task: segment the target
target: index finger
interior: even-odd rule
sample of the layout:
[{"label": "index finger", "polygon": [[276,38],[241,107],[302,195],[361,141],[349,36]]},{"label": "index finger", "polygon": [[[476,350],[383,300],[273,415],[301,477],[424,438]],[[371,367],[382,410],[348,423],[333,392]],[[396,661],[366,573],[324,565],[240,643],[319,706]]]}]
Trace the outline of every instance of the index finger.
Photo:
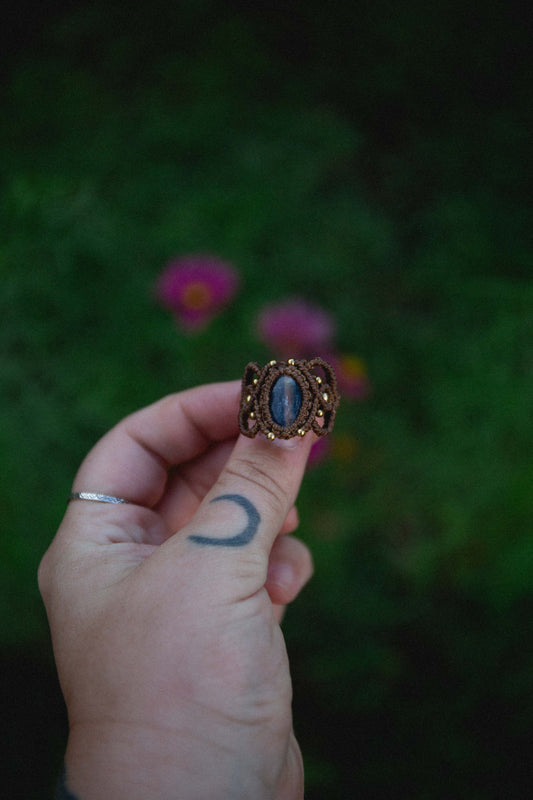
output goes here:
[{"label": "index finger", "polygon": [[123,498],[132,503],[151,508],[159,502],[165,491],[169,468],[193,459],[215,442],[220,442],[238,436],[238,412],[240,381],[205,385],[171,395],[127,417],[119,423],[96,444],[82,464],[74,480],[73,491],[103,493]]}]

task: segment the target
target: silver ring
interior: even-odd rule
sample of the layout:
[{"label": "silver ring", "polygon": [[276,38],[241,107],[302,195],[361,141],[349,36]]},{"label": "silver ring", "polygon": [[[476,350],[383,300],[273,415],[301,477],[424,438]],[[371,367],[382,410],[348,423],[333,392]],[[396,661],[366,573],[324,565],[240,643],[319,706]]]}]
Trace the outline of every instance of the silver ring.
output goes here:
[{"label": "silver ring", "polygon": [[121,498],[104,494],[88,492],[74,492],[69,495],[68,500],[85,500],[105,503],[118,504],[130,504],[130,501],[123,498]]}]

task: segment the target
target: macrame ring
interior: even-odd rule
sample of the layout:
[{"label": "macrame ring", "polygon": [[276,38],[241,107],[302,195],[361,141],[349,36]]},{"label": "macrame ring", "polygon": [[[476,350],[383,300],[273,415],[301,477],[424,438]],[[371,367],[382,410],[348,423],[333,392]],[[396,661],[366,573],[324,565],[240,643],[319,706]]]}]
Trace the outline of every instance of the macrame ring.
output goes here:
[{"label": "macrame ring", "polygon": [[239,415],[239,429],[243,435],[251,438],[263,433],[271,442],[275,439],[288,439],[298,436],[303,436],[310,430],[320,437],[331,433],[340,399],[334,370],[326,361],[317,357],[310,360],[299,360],[291,358],[286,361],[271,361],[262,368],[257,362],[248,362],[243,375]]}]

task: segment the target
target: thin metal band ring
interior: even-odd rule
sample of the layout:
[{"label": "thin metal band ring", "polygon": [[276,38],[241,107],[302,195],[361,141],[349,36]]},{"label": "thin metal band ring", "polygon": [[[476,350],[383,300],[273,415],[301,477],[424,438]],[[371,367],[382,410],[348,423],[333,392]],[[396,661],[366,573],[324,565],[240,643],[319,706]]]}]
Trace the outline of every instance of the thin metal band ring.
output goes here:
[{"label": "thin metal band ring", "polygon": [[69,495],[68,500],[84,500],[114,504],[130,504],[131,501],[121,498],[100,493],[86,492],[74,492]]}]

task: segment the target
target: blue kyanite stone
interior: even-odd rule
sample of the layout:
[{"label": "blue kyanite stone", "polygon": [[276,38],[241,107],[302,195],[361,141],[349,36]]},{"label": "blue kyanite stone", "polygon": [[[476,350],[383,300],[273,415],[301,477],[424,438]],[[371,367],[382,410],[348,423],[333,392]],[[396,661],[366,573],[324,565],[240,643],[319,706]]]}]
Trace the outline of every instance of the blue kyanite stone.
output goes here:
[{"label": "blue kyanite stone", "polygon": [[296,380],[287,375],[281,375],[275,382],[271,390],[269,401],[269,408],[272,419],[279,425],[283,427],[287,427],[293,424],[299,415],[302,403],[302,392],[300,387]]}]

